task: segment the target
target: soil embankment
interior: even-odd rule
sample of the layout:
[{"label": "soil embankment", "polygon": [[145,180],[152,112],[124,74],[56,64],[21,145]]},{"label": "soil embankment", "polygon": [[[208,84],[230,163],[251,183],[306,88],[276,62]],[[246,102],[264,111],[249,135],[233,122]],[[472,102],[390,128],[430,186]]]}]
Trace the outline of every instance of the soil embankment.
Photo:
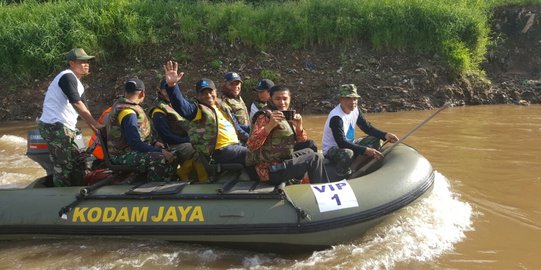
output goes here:
[{"label": "soil embankment", "polygon": [[[427,109],[440,106],[448,101],[456,105],[499,104],[511,103],[524,105],[541,102],[541,6],[536,6],[497,8],[491,21],[494,44],[487,53],[487,59],[482,67],[487,77],[478,75],[458,76],[449,71],[437,55],[420,55],[405,51],[375,51],[363,43],[345,49],[329,48],[313,48],[295,51],[278,48],[271,51],[260,51],[233,44],[216,44],[211,50],[207,47],[177,48],[173,43],[147,49],[136,58],[121,56],[108,62],[97,60],[91,66],[92,74],[82,80],[88,91],[87,99],[92,112],[97,115],[112,102],[115,96],[122,93],[123,83],[127,78],[137,76],[145,82],[148,92],[147,105],[155,96],[155,90],[163,71],[161,65],[179,51],[190,58],[179,62],[186,75],[181,84],[189,93],[196,81],[202,77],[209,77],[219,84],[226,71],[238,71],[245,81],[243,95],[246,102],[251,102],[255,96],[251,89],[262,74],[266,74],[278,83],[289,86],[293,91],[294,108],[304,113],[327,113],[336,103],[336,88],[343,83],[355,83],[360,91],[362,109],[371,112]],[[39,116],[45,92],[49,82],[58,71],[54,71],[48,78],[37,79],[29,86],[14,89],[0,84],[3,95],[0,99],[0,120],[30,120]]]}]

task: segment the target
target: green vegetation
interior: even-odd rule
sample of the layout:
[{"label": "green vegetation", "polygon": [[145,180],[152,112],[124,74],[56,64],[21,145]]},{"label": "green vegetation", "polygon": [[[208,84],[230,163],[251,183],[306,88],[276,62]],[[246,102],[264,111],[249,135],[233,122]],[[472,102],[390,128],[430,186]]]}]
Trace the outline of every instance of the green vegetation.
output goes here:
[{"label": "green vegetation", "polygon": [[[182,46],[209,46],[209,50],[213,50],[213,42],[222,41],[265,49],[281,46],[293,49],[308,48],[317,45],[339,47],[367,41],[376,49],[389,50],[408,50],[429,54],[439,54],[456,73],[475,72],[483,59],[489,40],[489,28],[488,21],[491,9],[500,5],[515,4],[541,4],[541,0],[311,0],[271,1],[208,1],[134,0],[0,1],[0,71],[2,76],[14,82],[23,82],[35,77],[47,75],[60,65],[65,65],[62,55],[73,47],[82,47],[104,59],[114,56],[129,56],[133,53],[168,40],[175,40]],[[177,55],[182,60],[190,59],[188,55]]]}]

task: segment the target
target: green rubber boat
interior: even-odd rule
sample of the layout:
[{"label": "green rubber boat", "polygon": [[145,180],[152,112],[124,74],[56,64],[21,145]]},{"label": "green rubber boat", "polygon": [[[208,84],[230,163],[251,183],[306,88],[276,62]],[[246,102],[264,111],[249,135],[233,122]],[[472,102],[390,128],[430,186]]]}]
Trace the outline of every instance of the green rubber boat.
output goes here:
[{"label": "green rubber boat", "polygon": [[224,172],[217,181],[210,183],[173,183],[126,181],[120,182],[112,175],[90,186],[82,187],[45,187],[45,183],[51,179],[51,175],[36,180],[26,188],[0,190],[0,239],[7,240],[50,238],[101,237],[163,240],[220,245],[252,249],[280,251],[292,250],[296,251],[315,250],[354,240],[383,220],[387,216],[430,192],[434,181],[434,174],[431,163],[410,146],[399,144],[367,174],[361,177],[324,184],[298,184],[277,187],[246,180],[243,174]]}]

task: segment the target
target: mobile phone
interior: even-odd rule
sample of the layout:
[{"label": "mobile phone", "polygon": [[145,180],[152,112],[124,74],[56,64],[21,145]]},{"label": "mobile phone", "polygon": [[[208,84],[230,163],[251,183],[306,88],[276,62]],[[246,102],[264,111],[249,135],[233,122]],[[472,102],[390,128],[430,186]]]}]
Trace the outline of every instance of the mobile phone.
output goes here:
[{"label": "mobile phone", "polygon": [[282,111],[282,112],[286,120],[293,120],[295,114],[295,110],[286,110]]}]

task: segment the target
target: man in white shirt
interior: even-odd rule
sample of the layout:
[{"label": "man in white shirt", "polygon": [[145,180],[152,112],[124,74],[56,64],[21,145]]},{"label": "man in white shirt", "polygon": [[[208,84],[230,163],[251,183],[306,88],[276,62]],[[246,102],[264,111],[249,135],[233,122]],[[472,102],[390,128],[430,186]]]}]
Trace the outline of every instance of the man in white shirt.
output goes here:
[{"label": "man in white shirt", "polygon": [[[380,145],[380,140],[386,140],[390,142],[395,142],[399,140],[395,134],[384,132],[372,126],[364,117],[357,107],[358,98],[357,89],[354,84],[345,84],[340,86],[339,91],[339,104],[330,112],[325,124],[322,142],[323,152],[326,158],[332,160],[336,165],[336,171],[339,176],[347,177],[351,172],[350,166],[355,158],[363,155],[370,158],[382,158],[383,154],[378,149]],[[370,136],[360,139],[355,139],[355,126],[357,126],[364,132]]]},{"label": "man in white shirt", "polygon": [[42,113],[38,124],[41,135],[48,144],[49,154],[54,166],[53,182],[55,186],[70,186],[82,184],[85,169],[84,162],[79,149],[75,142],[77,117],[81,116],[85,121],[94,131],[104,126],[96,122],[84,102],[84,88],[80,80],[83,77],[89,74],[89,61],[96,57],[88,55],[82,48],[76,48],[67,53],[67,59],[69,68],[59,73],[53,80],[49,86],[45,96]]}]

